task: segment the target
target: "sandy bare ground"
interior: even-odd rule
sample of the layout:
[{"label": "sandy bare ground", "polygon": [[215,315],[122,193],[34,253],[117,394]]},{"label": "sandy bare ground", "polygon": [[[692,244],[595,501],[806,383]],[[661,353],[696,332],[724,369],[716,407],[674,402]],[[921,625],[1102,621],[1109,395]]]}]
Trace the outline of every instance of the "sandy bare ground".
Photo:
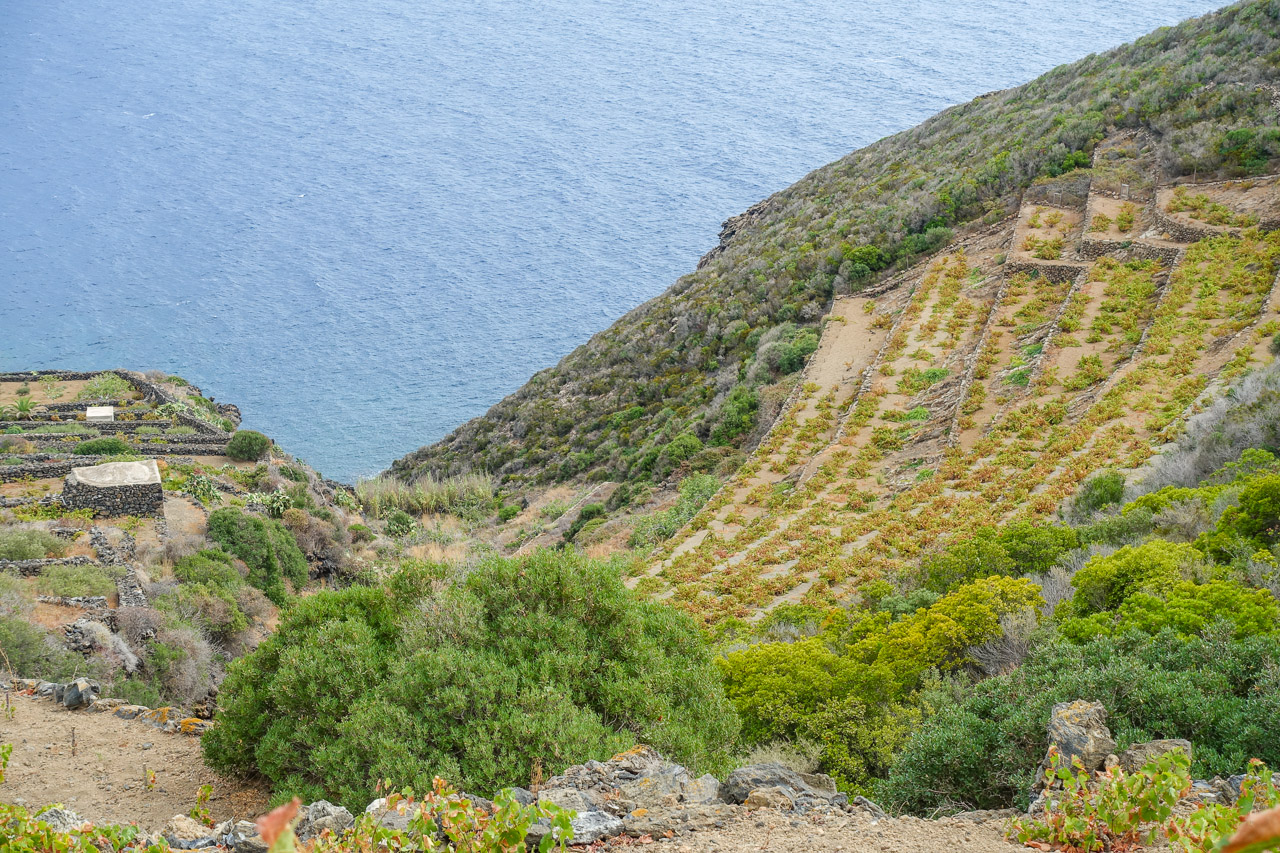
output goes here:
[{"label": "sandy bare ground", "polygon": [[[876,820],[862,813],[834,817],[819,815],[800,816],[763,808],[728,824],[724,829],[692,833],[653,844],[655,849],[684,853],[727,853],[731,851],[760,851],[766,853],[930,853],[963,849],[967,853],[1010,853],[1022,848],[1003,839],[1003,821],[981,823],[959,820],[934,821],[912,818]],[[644,842],[620,837],[600,845],[604,849],[641,846]]]},{"label": "sandy bare ground", "polygon": [[[145,829],[160,830],[175,814],[186,814],[195,804],[200,785],[209,784],[214,788],[209,808],[216,820],[250,818],[266,810],[268,792],[263,787],[219,776],[203,765],[198,737],[165,733],[141,722],[125,720],[105,714],[66,711],[47,699],[10,694],[14,712],[12,721],[0,714],[0,742],[14,744],[5,782],[0,787],[0,801],[36,807],[59,802],[94,823],[137,823]],[[146,768],[155,771],[155,787],[148,791],[143,783]],[[72,728],[76,739],[76,754],[72,756]]]}]

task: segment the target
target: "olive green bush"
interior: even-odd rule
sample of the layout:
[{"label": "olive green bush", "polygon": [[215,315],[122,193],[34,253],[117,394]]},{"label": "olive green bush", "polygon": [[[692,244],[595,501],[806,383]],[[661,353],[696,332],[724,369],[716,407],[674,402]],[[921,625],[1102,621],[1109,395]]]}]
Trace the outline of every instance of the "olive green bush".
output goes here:
[{"label": "olive green bush", "polygon": [[54,535],[42,530],[23,528],[9,528],[0,530],[0,560],[23,560],[62,556],[67,550],[66,542]]},{"label": "olive green bush", "polygon": [[[1041,604],[1037,588],[1029,580],[993,577],[963,585],[929,606],[894,622],[888,613],[828,614],[818,635],[753,645],[727,653],[719,662],[729,696],[742,717],[744,738],[750,743],[762,744],[780,740],[820,744],[823,770],[847,786],[865,786],[886,773],[922,716],[913,697],[930,669],[954,669],[968,662],[967,649],[1000,635],[1000,617]],[[777,631],[778,619],[765,626],[766,630]]]},{"label": "olive green bush", "polygon": [[1229,633],[1185,637],[1169,629],[1153,636],[1142,633],[1097,638],[1080,646],[1061,639],[1035,647],[1020,669],[965,688],[958,702],[945,691],[936,691],[927,698],[937,709],[910,737],[878,793],[887,804],[919,814],[937,809],[1025,807],[1037,760],[1047,749],[1046,724],[1053,704],[1086,697],[1101,702],[1108,709],[1108,724],[1120,747],[1157,738],[1186,738],[1195,745],[1193,772],[1197,779],[1239,773],[1255,756],[1275,766],[1280,759],[1280,732],[1270,721],[1280,718],[1280,640],[1273,636],[1232,640]]},{"label": "olive green bush", "polygon": [[106,596],[116,591],[116,585],[113,578],[104,567],[93,565],[51,565],[43,568],[37,579],[36,586],[43,593],[54,596],[74,597],[79,596]]},{"label": "olive green bush", "polygon": [[489,793],[504,786],[527,784],[536,762],[551,774],[589,759],[603,759],[640,741],[700,770],[723,771],[736,742],[737,720],[722,691],[706,646],[690,618],[672,609],[640,599],[623,586],[616,565],[587,559],[574,551],[543,551],[524,559],[485,558],[465,578],[433,565],[404,567],[383,587],[323,591],[295,602],[276,632],[254,652],[232,664],[220,693],[219,725],[204,736],[205,759],[218,770],[263,773],[281,795],[326,796],[356,809],[370,800],[380,779],[423,790],[437,774],[468,790]]},{"label": "olive green bush", "polygon": [[283,581],[287,579],[299,590],[308,580],[308,564],[291,533],[278,521],[247,514],[235,508],[225,507],[210,513],[208,524],[208,535],[226,551],[243,561],[248,569],[247,582],[265,593],[272,602],[280,606],[285,602],[288,592]]},{"label": "olive green bush", "polygon": [[81,455],[100,455],[109,456],[129,453],[131,446],[123,439],[113,436],[87,440],[79,443],[74,449],[74,453]]},{"label": "olive green bush", "polygon": [[226,456],[239,461],[258,461],[265,456],[271,445],[271,440],[262,433],[251,430],[238,430],[233,434],[226,447]]}]

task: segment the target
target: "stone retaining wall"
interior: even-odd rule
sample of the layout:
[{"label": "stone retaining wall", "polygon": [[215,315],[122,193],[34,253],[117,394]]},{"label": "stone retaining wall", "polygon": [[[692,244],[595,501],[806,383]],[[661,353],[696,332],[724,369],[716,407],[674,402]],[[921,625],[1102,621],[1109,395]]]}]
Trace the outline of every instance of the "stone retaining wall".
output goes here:
[{"label": "stone retaining wall", "polygon": [[1063,264],[1039,263],[1032,261],[1008,261],[1005,267],[1005,275],[1012,276],[1022,272],[1032,275],[1039,275],[1055,283],[1064,283],[1071,282],[1084,269],[1083,265],[1075,264]]},{"label": "stone retaining wall", "polygon": [[1189,243],[1225,234],[1238,235],[1240,229],[1216,228],[1212,226],[1186,223],[1173,218],[1157,207],[1154,211],[1155,227],[1163,233],[1167,233],[1171,239],[1180,242]]},{"label": "stone retaining wall", "polygon": [[87,557],[78,556],[65,558],[45,558],[15,561],[0,560],[0,571],[30,577],[40,575],[44,568],[49,566],[60,565],[82,566],[87,565],[102,565],[98,561]]}]

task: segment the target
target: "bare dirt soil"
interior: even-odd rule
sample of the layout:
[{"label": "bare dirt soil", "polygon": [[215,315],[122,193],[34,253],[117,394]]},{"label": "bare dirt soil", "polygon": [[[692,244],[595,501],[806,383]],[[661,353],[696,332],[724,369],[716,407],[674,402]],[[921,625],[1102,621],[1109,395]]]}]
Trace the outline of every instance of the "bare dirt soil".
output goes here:
[{"label": "bare dirt soil", "polygon": [[[249,819],[266,811],[268,792],[263,786],[217,775],[203,764],[198,737],[166,733],[136,720],[124,720],[105,714],[66,711],[47,699],[11,694],[14,719],[0,718],[0,741],[14,744],[5,782],[0,787],[0,801],[36,807],[59,802],[93,823],[137,823],[145,829],[160,830],[174,815],[187,813],[195,804],[200,785],[209,784],[214,790],[208,806],[215,819]],[[143,781],[146,769],[155,771],[154,788],[148,791]],[[75,729],[76,753],[72,755],[72,730]]]},{"label": "bare dirt soil", "polygon": [[[850,814],[838,817],[815,815],[800,816],[768,808],[749,813],[719,830],[695,833],[656,844],[656,849],[684,853],[727,853],[731,851],[763,851],[770,853],[938,853],[961,849],[968,853],[1011,853],[1021,847],[1003,839],[1003,821],[976,822],[961,820],[934,821],[912,818],[876,820],[865,814]],[[645,839],[618,838],[600,844],[602,849],[645,845]]]}]

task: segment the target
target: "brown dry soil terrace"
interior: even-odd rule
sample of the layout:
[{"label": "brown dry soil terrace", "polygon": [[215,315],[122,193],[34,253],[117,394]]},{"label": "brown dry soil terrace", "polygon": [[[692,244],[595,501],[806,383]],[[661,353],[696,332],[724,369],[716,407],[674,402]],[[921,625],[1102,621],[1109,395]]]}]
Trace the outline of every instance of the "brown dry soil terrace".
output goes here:
[{"label": "brown dry soil terrace", "polygon": [[[970,236],[871,295],[836,300],[796,393],[754,455],[684,530],[657,552],[646,574],[630,581],[637,589],[671,601],[708,623],[732,616],[753,618],[785,601],[824,604],[850,599],[863,582],[896,574],[951,538],[989,523],[1050,517],[1088,474],[1107,467],[1135,470],[1177,434],[1184,419],[1217,390],[1268,359],[1267,342],[1280,328],[1280,232],[1218,227],[1188,219],[1204,239],[1181,243],[1156,228],[1163,189],[1142,204],[1091,192],[1086,211],[1116,211],[1133,203],[1135,220],[1126,232],[1088,232],[1083,211],[1029,203],[1003,224]],[[1242,213],[1272,210],[1280,198],[1280,185],[1271,178],[1212,187],[1215,202]],[[1107,253],[1093,261],[1078,253],[1084,235]],[[1036,248],[1060,239],[1054,250],[1037,257]]]}]

